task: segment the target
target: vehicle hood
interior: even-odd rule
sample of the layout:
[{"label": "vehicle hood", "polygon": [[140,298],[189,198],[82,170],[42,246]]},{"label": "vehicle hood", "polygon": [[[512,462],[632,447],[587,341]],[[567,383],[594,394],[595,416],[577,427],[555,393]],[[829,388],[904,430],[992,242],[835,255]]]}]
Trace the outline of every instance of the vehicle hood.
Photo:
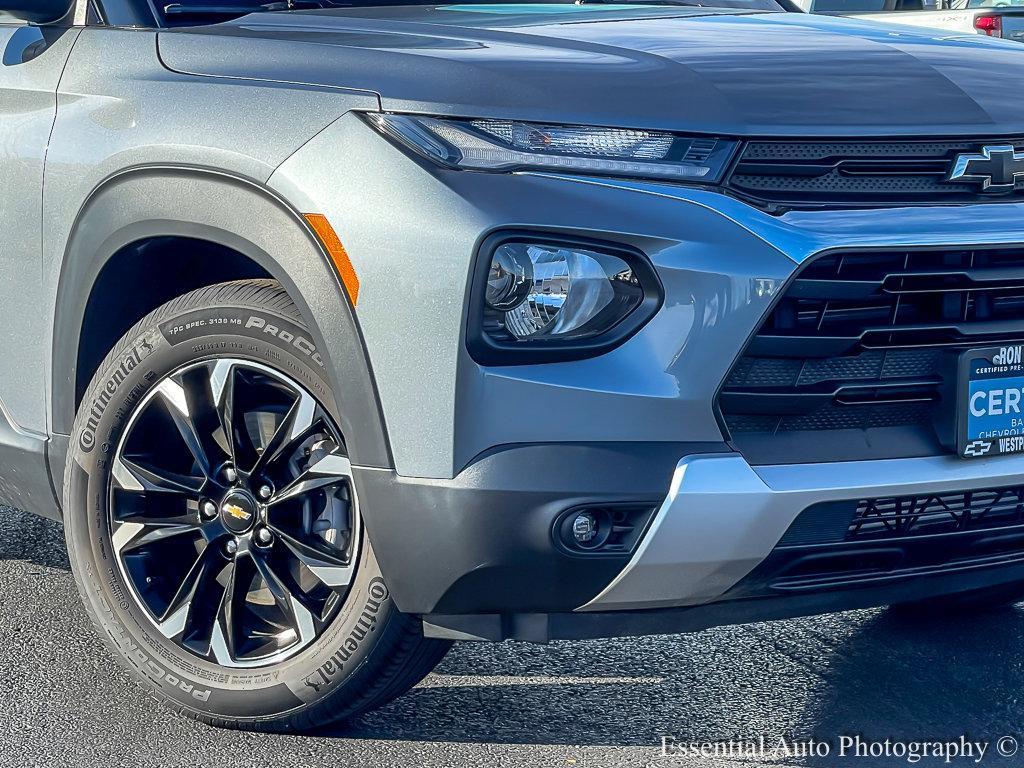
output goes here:
[{"label": "vehicle hood", "polygon": [[668,129],[727,135],[770,136],[1024,135],[1024,101],[1017,96],[1024,78],[1024,50],[1019,43],[798,13],[729,13],[677,6],[595,5],[465,5],[378,7],[248,15],[229,23],[159,33],[159,51],[165,66],[180,73],[289,82],[376,92],[385,110]]}]

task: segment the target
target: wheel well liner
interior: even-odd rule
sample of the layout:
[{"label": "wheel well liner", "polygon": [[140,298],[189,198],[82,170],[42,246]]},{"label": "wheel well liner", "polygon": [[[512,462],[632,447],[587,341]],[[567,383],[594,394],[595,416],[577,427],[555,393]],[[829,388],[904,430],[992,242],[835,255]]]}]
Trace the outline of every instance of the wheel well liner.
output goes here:
[{"label": "wheel well liner", "polygon": [[83,320],[76,365],[75,400],[76,408],[106,354],[131,327],[150,312],[170,300],[198,288],[242,278],[271,277],[264,269],[243,254],[210,241],[178,237],[156,236],[129,244],[110,257],[105,263],[91,289]]}]

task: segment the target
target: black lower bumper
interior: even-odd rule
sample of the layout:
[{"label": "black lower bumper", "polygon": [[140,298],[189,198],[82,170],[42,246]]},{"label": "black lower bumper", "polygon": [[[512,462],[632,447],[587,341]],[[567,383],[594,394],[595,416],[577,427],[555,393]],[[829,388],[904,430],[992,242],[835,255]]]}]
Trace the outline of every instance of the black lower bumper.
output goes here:
[{"label": "black lower bumper", "polygon": [[652,511],[666,497],[674,470],[681,456],[727,450],[721,445],[678,443],[618,443],[614,444],[557,444],[512,446],[481,456],[453,480],[409,479],[383,470],[356,470],[355,480],[370,540],[397,604],[404,612],[418,614],[554,613],[572,611],[598,594],[629,561],[629,551],[576,555],[559,546],[554,533],[556,522],[566,510],[597,505],[647,504]]}]

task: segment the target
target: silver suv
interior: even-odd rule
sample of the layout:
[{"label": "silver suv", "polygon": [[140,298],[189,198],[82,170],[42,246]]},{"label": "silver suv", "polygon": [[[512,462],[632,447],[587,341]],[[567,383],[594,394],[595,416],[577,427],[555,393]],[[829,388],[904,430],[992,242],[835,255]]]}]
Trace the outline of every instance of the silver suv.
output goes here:
[{"label": "silver suv", "polygon": [[1024,236],[1024,62],[1016,44],[798,14],[788,0],[484,2],[469,5],[313,0],[268,3],[125,0],[0,0],[0,269],[4,275],[0,353],[0,502],[62,520],[81,596],[103,639],[142,683],[181,712],[221,726],[307,729],[399,697],[437,664],[453,640],[550,640],[695,630],[709,625],[888,604],[974,608],[1012,601],[1024,591]]}]

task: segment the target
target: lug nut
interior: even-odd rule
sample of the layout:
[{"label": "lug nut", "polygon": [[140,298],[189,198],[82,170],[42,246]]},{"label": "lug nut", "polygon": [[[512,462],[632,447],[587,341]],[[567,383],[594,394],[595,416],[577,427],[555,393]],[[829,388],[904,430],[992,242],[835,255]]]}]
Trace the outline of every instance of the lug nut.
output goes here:
[{"label": "lug nut", "polygon": [[200,506],[200,513],[203,518],[208,519],[212,519],[216,517],[218,512],[217,506],[211,500],[205,500]]},{"label": "lug nut", "polygon": [[268,485],[262,485],[258,490],[258,494],[260,498],[265,501],[270,499],[273,494],[273,489]]},{"label": "lug nut", "polygon": [[238,548],[238,544],[236,540],[232,539],[227,542],[225,546],[226,553],[230,556],[234,556],[237,552]]},{"label": "lug nut", "polygon": [[268,528],[260,527],[255,532],[255,540],[257,545],[263,547],[267,547],[271,545],[273,541],[273,534]]},{"label": "lug nut", "polygon": [[224,469],[224,476],[228,482],[233,483],[237,481],[238,477],[237,471],[232,467],[229,466]]}]

